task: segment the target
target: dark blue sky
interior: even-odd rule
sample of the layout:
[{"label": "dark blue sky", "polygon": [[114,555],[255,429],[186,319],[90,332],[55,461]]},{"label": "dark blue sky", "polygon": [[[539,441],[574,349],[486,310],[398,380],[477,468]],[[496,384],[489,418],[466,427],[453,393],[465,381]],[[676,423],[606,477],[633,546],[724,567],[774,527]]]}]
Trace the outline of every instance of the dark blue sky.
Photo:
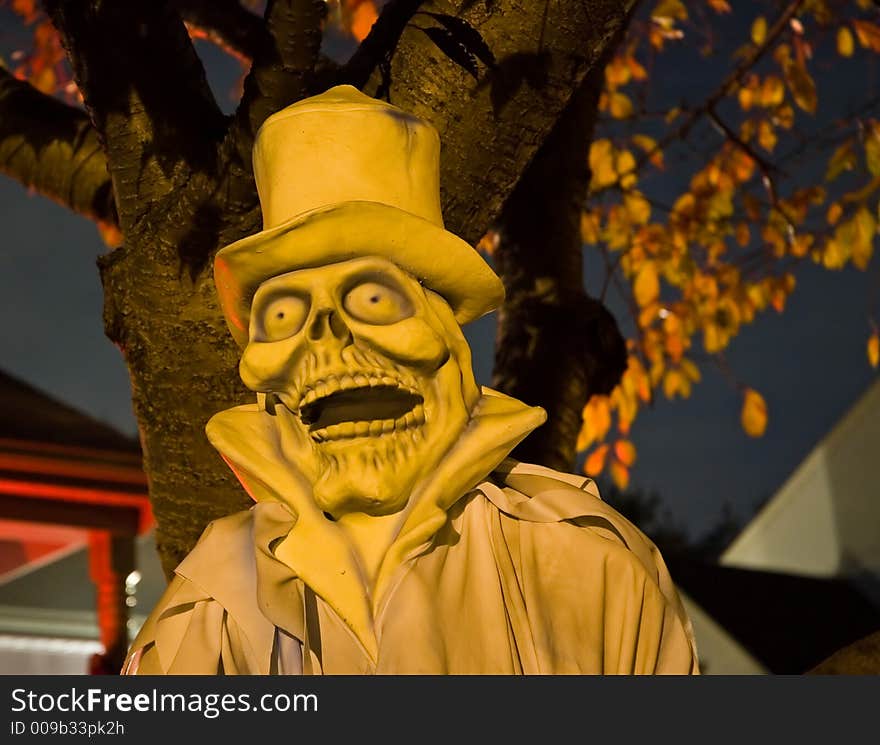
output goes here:
[{"label": "dark blue sky", "polygon": [[[749,439],[739,428],[740,396],[712,366],[703,366],[704,378],[687,401],[671,403],[661,399],[638,418],[632,432],[640,453],[632,485],[659,493],[674,518],[696,535],[711,526],[727,501],[742,518],[749,515],[754,505],[771,494],[876,377],[866,362],[867,316],[871,282],[878,284],[878,258],[865,273],[851,269],[831,273],[807,264],[797,270],[798,286],[783,316],[771,312],[744,329],[728,351],[728,360],[739,377],[763,393],[771,413],[766,435],[760,440]],[[102,293],[94,259],[105,250],[93,224],[40,197],[30,196],[12,180],[0,175],[0,286],[4,323],[0,324],[0,367],[127,433],[135,432],[126,369],[118,352],[103,335],[101,321]],[[684,48],[664,75],[656,77],[657,94],[696,98],[714,82],[728,59],[725,52],[705,61]],[[856,106],[867,94],[866,81],[874,71],[836,63],[820,69],[820,118]],[[487,317],[466,330],[473,347],[478,380],[489,382],[495,320]],[[225,109],[234,104],[229,93],[236,64],[210,50],[206,55],[209,73]],[[5,10],[0,11],[0,53],[5,55],[22,41]],[[588,253],[585,268],[586,285],[595,289],[601,281],[601,262]],[[728,28],[732,44],[745,40],[748,27],[739,21]],[[662,183],[674,198],[675,172]],[[624,313],[618,298],[609,298],[616,313]]]}]

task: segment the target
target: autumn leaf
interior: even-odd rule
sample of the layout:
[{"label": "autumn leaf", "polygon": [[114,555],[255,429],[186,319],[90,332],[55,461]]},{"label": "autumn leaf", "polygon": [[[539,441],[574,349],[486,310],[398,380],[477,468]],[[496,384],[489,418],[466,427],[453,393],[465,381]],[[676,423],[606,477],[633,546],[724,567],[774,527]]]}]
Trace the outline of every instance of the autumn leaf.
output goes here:
[{"label": "autumn leaf", "polygon": [[611,408],[609,396],[593,395],[582,412],[582,426],[577,443],[576,448],[579,452],[584,450],[594,443],[604,439],[611,425]]},{"label": "autumn leaf", "polygon": [[833,181],[844,171],[851,170],[855,167],[857,162],[855,153],[853,149],[851,141],[847,141],[836,148],[829,159],[825,177],[826,181]]},{"label": "autumn leaf", "polygon": [[880,176],[880,125],[876,122],[872,122],[870,127],[867,130],[864,148],[867,167],[872,176],[876,177]]},{"label": "autumn leaf", "polygon": [[612,116],[617,119],[626,119],[633,115],[633,107],[631,99],[625,94],[618,92],[614,92],[610,95],[609,110]]},{"label": "autumn leaf", "polygon": [[633,290],[636,301],[640,307],[645,307],[655,300],[659,295],[660,290],[659,277],[655,262],[648,261],[642,266],[637,275],[633,286]]},{"label": "autumn leaf", "polygon": [[880,335],[876,329],[868,339],[867,346],[867,356],[871,366],[876,369],[880,363]]},{"label": "autumn leaf", "polygon": [[607,443],[595,449],[587,458],[584,465],[584,472],[589,476],[593,477],[597,476],[603,471],[610,447]]},{"label": "autumn leaf", "polygon": [[843,210],[841,206],[838,202],[833,202],[827,210],[826,219],[829,225],[834,226],[842,216]]},{"label": "autumn leaf", "polygon": [[661,0],[654,9],[651,14],[652,18],[659,19],[682,20],[686,20],[688,16],[687,9],[681,0]]},{"label": "autumn leaf", "polygon": [[716,12],[720,14],[724,14],[732,12],[730,4],[725,0],[707,0],[707,2]]},{"label": "autumn leaf", "polygon": [[614,445],[614,454],[616,459],[626,467],[632,467],[636,460],[636,449],[633,443],[629,440],[622,439],[616,441]]},{"label": "autumn leaf", "polygon": [[627,192],[624,197],[624,205],[628,215],[633,222],[640,225],[648,222],[651,214],[651,206],[647,199],[639,192]]},{"label": "autumn leaf", "polygon": [[854,52],[854,39],[850,29],[844,26],[839,29],[837,35],[837,49],[839,54],[844,57],[851,57]]},{"label": "autumn leaf", "polygon": [[853,229],[854,233],[852,247],[852,260],[856,267],[864,271],[867,267],[873,255],[874,237],[877,231],[877,224],[872,212],[863,206],[853,218]]},{"label": "autumn leaf", "polygon": [[853,23],[859,41],[863,47],[868,48],[875,52],[880,53],[880,26],[870,22],[862,20],[854,20]]},{"label": "autumn leaf", "polygon": [[816,111],[818,100],[815,83],[803,63],[796,59],[787,62],[782,68],[796,104],[805,111],[812,114]]},{"label": "autumn leaf", "polygon": [[751,388],[747,388],[744,394],[741,416],[741,422],[743,429],[749,436],[757,438],[762,436],[765,432],[768,418],[766,402],[760,393]]},{"label": "autumn leaf", "polygon": [[626,466],[615,460],[610,463],[610,473],[615,486],[622,491],[628,487],[630,478],[629,471]]},{"label": "autumn leaf", "polygon": [[754,44],[759,45],[763,44],[766,39],[767,29],[767,23],[766,18],[762,16],[758,16],[754,21],[751,28],[751,38]]},{"label": "autumn leaf", "polygon": [[616,183],[618,177],[614,165],[614,147],[609,139],[599,139],[591,142],[589,154],[589,163],[592,176],[591,189],[600,189]]}]

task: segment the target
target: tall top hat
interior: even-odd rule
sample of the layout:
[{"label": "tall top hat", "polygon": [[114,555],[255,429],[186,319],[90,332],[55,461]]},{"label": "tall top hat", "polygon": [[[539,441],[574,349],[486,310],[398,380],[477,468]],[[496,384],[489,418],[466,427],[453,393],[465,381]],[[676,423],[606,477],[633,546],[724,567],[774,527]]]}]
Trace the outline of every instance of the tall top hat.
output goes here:
[{"label": "tall top hat", "polygon": [[251,301],[261,282],[283,273],[366,256],[383,256],[401,267],[448,301],[460,325],[475,319],[497,307],[505,294],[499,278],[471,246],[444,228],[439,199],[439,138],[437,132],[426,122],[391,105],[369,97],[350,86],[337,86],[322,94],[299,101],[268,118],[257,134],[253,157],[254,172],[263,214],[264,230],[221,249],[215,257],[214,275],[222,309],[233,336],[240,346],[247,343]]}]

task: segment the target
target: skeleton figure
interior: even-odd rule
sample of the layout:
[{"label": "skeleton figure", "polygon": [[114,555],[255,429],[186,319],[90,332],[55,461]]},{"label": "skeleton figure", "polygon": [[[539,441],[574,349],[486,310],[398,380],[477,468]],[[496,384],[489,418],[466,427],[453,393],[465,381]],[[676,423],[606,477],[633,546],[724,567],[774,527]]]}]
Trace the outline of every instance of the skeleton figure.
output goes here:
[{"label": "skeleton figure", "polygon": [[600,500],[591,480],[515,462],[507,453],[545,419],[544,411],[476,385],[461,325],[496,307],[504,296],[500,280],[469,245],[444,229],[439,204],[439,139],[429,124],[343,85],[289,107],[267,120],[256,141],[254,168],[264,216],[264,231],[220,250],[214,263],[217,288],[230,331],[243,349],[239,373],[258,401],[219,413],[208,423],[207,435],[255,501],[253,508],[210,524],[131,647],[126,673],[502,673],[697,672],[692,630],[661,558],[650,540]]}]

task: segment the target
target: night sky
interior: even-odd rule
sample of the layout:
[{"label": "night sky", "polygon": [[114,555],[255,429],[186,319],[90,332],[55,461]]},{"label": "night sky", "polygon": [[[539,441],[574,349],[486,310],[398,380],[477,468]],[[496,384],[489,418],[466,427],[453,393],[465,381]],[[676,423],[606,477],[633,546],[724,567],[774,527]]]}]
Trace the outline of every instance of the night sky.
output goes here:
[{"label": "night sky", "polygon": [[[748,439],[739,426],[740,395],[711,365],[702,366],[704,378],[687,401],[670,403],[662,399],[638,417],[632,433],[640,454],[631,486],[658,493],[674,519],[696,536],[711,527],[727,502],[741,519],[748,518],[756,504],[771,496],[796,466],[877,377],[866,362],[868,300],[880,281],[876,255],[867,273],[851,269],[833,273],[805,264],[796,271],[798,286],[783,316],[770,312],[739,334],[726,355],[737,376],[766,396],[771,418],[763,439]],[[129,435],[135,432],[126,368],[117,349],[103,336],[101,318],[102,294],[95,259],[106,250],[93,224],[40,197],[28,195],[18,184],[0,175],[0,290],[4,321],[0,326],[0,367]],[[728,52],[703,61],[690,47],[669,59],[669,70],[655,79],[658,98],[672,91],[693,100],[719,80]],[[834,61],[818,70],[821,108],[815,120],[851,109],[867,97],[875,72]],[[473,348],[478,381],[489,383],[495,321],[490,316],[466,329]],[[211,80],[225,109],[234,105],[229,92],[237,75],[237,64],[202,46]],[[0,10],[0,53],[5,56],[28,40],[6,9]],[[600,258],[588,251],[585,263],[585,285],[595,293],[602,281]],[[725,29],[737,44],[748,38],[745,12]],[[610,297],[611,307],[625,325],[624,307],[619,298]],[[663,177],[674,199],[675,168]]]}]

